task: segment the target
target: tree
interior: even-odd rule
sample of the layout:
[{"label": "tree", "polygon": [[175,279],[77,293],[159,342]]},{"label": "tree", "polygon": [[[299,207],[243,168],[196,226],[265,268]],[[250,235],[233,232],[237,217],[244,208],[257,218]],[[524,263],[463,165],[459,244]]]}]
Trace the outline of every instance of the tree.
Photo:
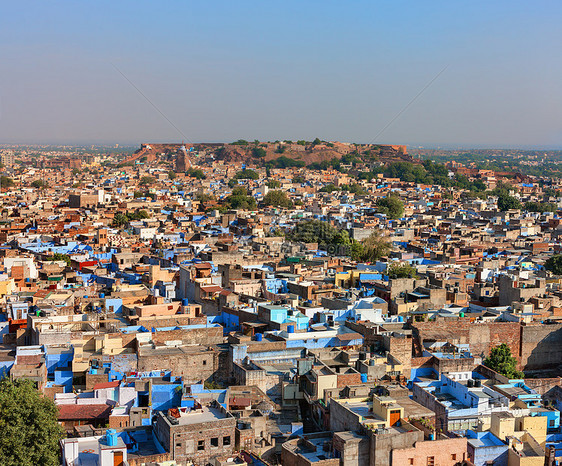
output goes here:
[{"label": "tree", "polygon": [[69,255],[65,254],[58,253],[54,253],[53,255],[46,258],[45,260],[48,261],[62,261],[66,262],[67,266],[71,266],[71,258]]},{"label": "tree", "polygon": [[255,180],[259,179],[259,177],[258,173],[253,170],[249,169],[245,169],[236,173],[236,174],[233,179],[251,180]]},{"label": "tree", "polygon": [[382,237],[379,233],[375,231],[368,237],[362,241],[363,250],[361,256],[361,260],[373,262],[379,260],[384,257],[387,256],[390,251],[391,247],[390,242],[386,238]]},{"label": "tree", "polygon": [[549,271],[556,275],[562,275],[562,254],[556,254],[558,255],[554,255],[548,259],[545,263],[545,268]]},{"label": "tree", "polygon": [[155,182],[155,178],[151,176],[143,176],[140,181],[140,184],[143,185],[150,185],[154,183]]},{"label": "tree", "polygon": [[286,192],[278,190],[274,190],[269,192],[268,192],[263,201],[264,205],[267,206],[290,208],[292,207],[292,203],[288,196]]},{"label": "tree", "polygon": [[24,379],[13,381],[6,377],[0,380],[0,433],[0,456],[2,464],[8,466],[56,466],[60,464],[58,456],[59,442],[63,435],[63,431],[57,421],[58,411],[54,402],[47,397],[43,397],[30,380]]},{"label": "tree", "polygon": [[390,279],[407,278],[417,278],[416,268],[410,265],[410,264],[406,262],[404,263],[392,263],[388,265],[387,270],[387,274]]},{"label": "tree", "polygon": [[256,147],[252,149],[252,153],[254,157],[259,158],[265,158],[267,154],[265,150],[266,149],[264,149],[260,147]]},{"label": "tree", "polygon": [[521,204],[518,199],[508,194],[502,193],[499,194],[497,204],[500,211],[504,212],[508,210],[515,209],[521,209]]},{"label": "tree", "polygon": [[170,180],[174,180],[176,177],[176,173],[174,171],[170,170],[168,173],[168,176]]},{"label": "tree", "polygon": [[6,176],[0,176],[0,184],[2,188],[6,188],[13,187],[15,183],[14,183],[13,179]]},{"label": "tree", "polygon": [[47,183],[45,180],[37,179],[39,180],[35,180],[31,183],[31,187],[38,189],[44,188],[47,187]]},{"label": "tree", "polygon": [[226,201],[230,209],[255,210],[257,205],[255,199],[251,196],[249,196],[247,191],[245,187],[235,187],[231,195],[227,197]]},{"label": "tree", "polygon": [[524,206],[525,210],[532,212],[537,212],[541,213],[548,212],[557,212],[557,205],[553,203],[542,202],[526,202]]},{"label": "tree", "polygon": [[267,187],[271,189],[279,188],[281,185],[281,183],[277,180],[271,180],[266,183]]},{"label": "tree", "polygon": [[402,202],[397,195],[391,195],[390,196],[377,200],[377,209],[381,214],[386,214],[388,218],[393,219],[398,219],[403,215],[404,211],[404,206]]},{"label": "tree", "polygon": [[340,189],[333,184],[334,183],[329,183],[322,187],[318,192],[327,193],[331,193]]},{"label": "tree", "polygon": [[511,379],[516,379],[523,378],[524,374],[516,369],[517,361],[514,357],[512,357],[510,348],[507,344],[503,343],[491,349],[489,357],[484,360],[484,365],[505,376]]},{"label": "tree", "polygon": [[190,168],[186,171],[186,175],[198,179],[206,179],[206,177],[204,173],[201,169]]}]

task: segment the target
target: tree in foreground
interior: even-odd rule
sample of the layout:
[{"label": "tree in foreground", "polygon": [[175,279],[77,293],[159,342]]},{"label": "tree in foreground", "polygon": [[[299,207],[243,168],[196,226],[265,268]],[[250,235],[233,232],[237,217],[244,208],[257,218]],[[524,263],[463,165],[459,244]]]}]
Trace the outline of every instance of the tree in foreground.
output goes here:
[{"label": "tree in foreground", "polygon": [[562,275],[562,254],[556,254],[558,255],[554,255],[548,259],[545,263],[545,268],[549,271],[556,275]]},{"label": "tree in foreground", "polygon": [[64,432],[57,421],[58,414],[56,406],[53,401],[42,396],[32,381],[23,379],[12,381],[5,377],[0,382],[0,446],[0,452],[1,464],[7,466],[57,466],[59,462],[58,454],[59,450],[59,442]]},{"label": "tree in foreground", "polygon": [[489,357],[485,359],[484,364],[487,367],[511,379],[516,379],[523,378],[524,374],[516,369],[517,361],[511,354],[511,350],[507,344],[503,343],[491,349]]}]

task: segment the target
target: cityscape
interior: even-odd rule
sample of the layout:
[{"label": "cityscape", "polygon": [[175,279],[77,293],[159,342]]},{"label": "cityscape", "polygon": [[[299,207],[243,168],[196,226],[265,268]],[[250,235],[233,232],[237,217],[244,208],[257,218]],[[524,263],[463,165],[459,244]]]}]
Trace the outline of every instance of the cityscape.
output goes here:
[{"label": "cityscape", "polygon": [[0,12],[12,20],[0,37],[7,55],[0,83],[0,466],[554,466],[562,464],[562,145],[558,50],[560,5],[541,1],[532,12],[524,2],[465,5],[356,3],[350,4],[226,2],[153,4],[149,2],[79,6],[64,2],[25,12],[21,5],[1,5]]}]

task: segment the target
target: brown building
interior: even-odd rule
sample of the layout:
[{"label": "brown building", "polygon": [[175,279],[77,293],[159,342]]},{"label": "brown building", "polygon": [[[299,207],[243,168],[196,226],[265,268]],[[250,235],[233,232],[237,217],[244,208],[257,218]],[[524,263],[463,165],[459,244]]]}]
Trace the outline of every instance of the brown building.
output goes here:
[{"label": "brown building", "polygon": [[196,464],[207,464],[212,458],[231,454],[234,450],[236,419],[218,403],[214,402],[206,406],[196,404],[194,408],[188,408],[170,409],[168,413],[158,412],[156,418],[155,433],[162,446],[169,452],[172,459],[181,464],[190,461]]}]

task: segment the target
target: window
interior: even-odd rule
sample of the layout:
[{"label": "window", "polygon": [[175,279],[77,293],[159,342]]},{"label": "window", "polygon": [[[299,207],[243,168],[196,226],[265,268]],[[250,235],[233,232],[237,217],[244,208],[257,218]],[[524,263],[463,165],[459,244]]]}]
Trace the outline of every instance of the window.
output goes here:
[{"label": "window", "polygon": [[197,449],[198,451],[202,451],[205,450],[205,441],[203,440],[199,440],[198,443]]},{"label": "window", "polygon": [[549,420],[549,427],[555,427],[555,420]]},{"label": "window", "polygon": [[409,463],[407,464],[412,465],[414,464],[414,458],[409,458]]},{"label": "window", "polygon": [[227,436],[223,437],[223,446],[229,446],[231,443],[230,436]]},{"label": "window", "polygon": [[458,455],[454,454],[451,454],[451,460],[456,461],[457,458],[455,457]]},{"label": "window", "polygon": [[211,442],[211,447],[218,447],[219,445],[219,441],[218,437],[216,438],[211,438],[210,444]]},{"label": "window", "polygon": [[203,360],[203,365],[205,366],[207,364],[207,360]]},{"label": "window", "polygon": [[435,462],[434,460],[434,456],[428,456],[427,459],[427,466],[434,466]]}]

